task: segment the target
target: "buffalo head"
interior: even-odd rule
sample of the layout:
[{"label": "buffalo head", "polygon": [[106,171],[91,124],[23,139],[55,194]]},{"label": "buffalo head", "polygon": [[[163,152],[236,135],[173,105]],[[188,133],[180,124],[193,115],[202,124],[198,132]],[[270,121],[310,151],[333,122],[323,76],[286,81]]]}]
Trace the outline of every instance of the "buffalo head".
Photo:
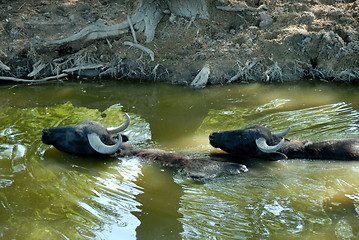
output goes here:
[{"label": "buffalo head", "polygon": [[253,125],[243,129],[234,130],[230,131],[214,132],[209,136],[210,144],[214,147],[219,148],[229,153],[240,156],[245,158],[247,157],[264,158],[274,160],[278,160],[286,157],[284,154],[277,152],[283,145],[285,140],[283,137],[290,131],[290,127],[282,133],[272,133],[268,128],[258,125]]},{"label": "buffalo head", "polygon": [[42,140],[45,144],[52,145],[59,150],[70,153],[85,155],[90,155],[99,154],[108,155],[113,154],[118,151],[123,141],[127,141],[128,139],[125,135],[121,135],[120,132],[126,129],[130,123],[130,118],[126,112],[126,122],[121,126],[113,128],[107,128],[95,121],[85,121],[76,125],[45,128],[42,132]]}]

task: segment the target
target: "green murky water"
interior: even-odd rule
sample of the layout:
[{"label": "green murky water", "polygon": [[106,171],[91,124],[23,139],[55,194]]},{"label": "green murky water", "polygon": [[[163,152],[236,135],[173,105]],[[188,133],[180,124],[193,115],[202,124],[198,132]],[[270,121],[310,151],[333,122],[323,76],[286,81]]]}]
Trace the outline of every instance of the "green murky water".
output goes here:
[{"label": "green murky water", "polygon": [[289,125],[293,128],[288,138],[320,140],[330,138],[359,137],[359,86],[338,86],[321,84],[273,85],[245,84],[236,86],[211,87],[200,91],[194,91],[184,87],[155,84],[120,82],[86,83],[68,83],[62,84],[47,84],[35,86],[0,86],[0,239],[279,239],[359,239],[359,162],[294,160],[275,162],[257,162],[248,165],[250,172],[237,176],[225,176],[212,180],[194,181],[176,173],[146,164],[137,159],[99,160],[68,155],[43,144],[40,139],[42,128],[50,126],[75,124],[87,119],[97,120],[109,127],[124,122],[123,111],[128,112],[132,118],[131,125],[126,131],[133,143],[142,147],[153,147],[184,152],[194,155],[204,155],[217,151],[208,144],[208,134],[213,131],[240,128],[256,123],[270,127],[273,131],[281,131]]}]

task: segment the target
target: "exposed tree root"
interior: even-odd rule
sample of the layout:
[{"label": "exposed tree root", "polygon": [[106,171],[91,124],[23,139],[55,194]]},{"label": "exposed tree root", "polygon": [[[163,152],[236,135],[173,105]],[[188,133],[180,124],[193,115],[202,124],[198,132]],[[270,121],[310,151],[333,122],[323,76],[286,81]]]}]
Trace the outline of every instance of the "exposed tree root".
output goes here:
[{"label": "exposed tree root", "polygon": [[257,62],[255,61],[247,61],[244,65],[239,63],[239,62],[237,63],[239,70],[238,68],[237,74],[228,80],[228,83],[231,83],[238,80],[244,81],[248,81],[254,78],[253,75],[253,69]]},{"label": "exposed tree root", "polygon": [[41,71],[48,65],[42,62],[43,61],[39,61],[35,63],[33,67],[33,71],[28,74],[27,77],[35,77],[35,79],[37,75],[38,76]]},{"label": "exposed tree root", "polygon": [[9,71],[10,69],[11,68],[6,65],[0,60],[0,70]]},{"label": "exposed tree root", "polygon": [[55,40],[47,42],[43,45],[47,46],[67,44],[70,44],[74,42],[78,42],[80,41],[84,43],[89,41],[92,40],[96,40],[109,37],[117,36],[124,33],[128,32],[128,28],[129,26],[127,21],[119,24],[107,26],[103,21],[97,21],[96,23],[88,26],[83,29],[79,32],[73,35],[63,39]]},{"label": "exposed tree root", "polygon": [[131,31],[135,44],[137,41],[135,34],[135,29],[140,32],[143,32],[146,37],[146,42],[151,42],[154,38],[156,27],[163,17],[165,13],[172,13],[176,15],[195,18],[198,13],[201,18],[208,18],[209,16],[207,9],[205,0],[196,1],[184,0],[171,1],[171,0],[164,1],[156,0],[141,0],[136,12],[131,18],[127,16],[127,20],[119,24],[111,25],[107,25],[104,21],[100,20],[95,23],[84,28],[82,30],[75,34],[66,38],[50,41],[43,44],[46,46],[68,44],[75,42],[85,42],[117,36]]},{"label": "exposed tree root", "polygon": [[129,25],[133,38],[133,39],[136,44],[138,43],[137,40],[134,28],[133,27],[132,21],[131,20],[129,16],[127,14],[127,21]]},{"label": "exposed tree root", "polygon": [[154,61],[154,52],[148,48],[143,46],[143,45],[138,44],[127,41],[125,41],[124,44],[125,45],[134,47],[139,49],[147,53],[148,53],[149,57],[150,55],[151,61]]},{"label": "exposed tree root", "polygon": [[96,65],[92,65],[80,66],[76,67],[62,70],[62,72],[66,73],[70,73],[79,72],[86,70],[98,69],[104,67],[104,64],[94,64]]},{"label": "exposed tree root", "polygon": [[34,83],[45,82],[51,80],[55,80],[55,79],[59,80],[64,78],[68,76],[69,75],[65,73],[54,76],[51,76],[44,78],[36,80],[23,79],[19,78],[12,77],[0,76],[0,80],[5,81],[23,82],[26,83]]},{"label": "exposed tree root", "polygon": [[146,42],[150,42],[154,39],[155,30],[158,24],[164,15],[161,9],[157,8],[157,4],[153,1],[141,1],[141,2],[135,14],[131,17],[119,24],[111,25],[107,25],[103,20],[99,20],[95,23],[88,26],[82,29],[82,30],[75,34],[66,38],[50,41],[43,44],[46,46],[61,45],[65,44],[80,43],[81,47],[85,43],[90,41],[113,37],[126,33],[127,33],[130,29],[134,37],[134,41],[137,42],[135,35],[134,27],[141,32],[143,31],[146,37]]},{"label": "exposed tree root", "polygon": [[271,67],[267,70],[264,73],[264,80],[268,82],[269,81],[277,81],[282,82],[283,80],[283,78],[282,69],[279,67],[277,62],[275,62],[272,67]]},{"label": "exposed tree root", "polygon": [[[268,1],[260,2],[266,4],[258,7],[258,1],[238,1],[224,0],[219,1],[197,0],[137,0],[133,1],[106,1],[107,4],[95,6],[87,1],[81,1],[68,9],[71,14],[63,16],[52,4],[48,3],[50,17],[46,14],[43,5],[35,6],[43,9],[27,20],[14,16],[3,22],[4,34],[0,37],[3,43],[0,49],[0,58],[6,65],[0,61],[0,73],[2,80],[15,81],[39,81],[48,76],[58,76],[65,73],[78,76],[149,79],[153,81],[163,81],[194,86],[200,88],[208,84],[219,84],[236,82],[263,81],[295,81],[305,78],[319,79],[329,81],[338,81],[359,82],[359,77],[357,52],[359,47],[357,23],[353,22],[356,12],[357,4],[348,1],[344,4],[320,4],[314,8],[308,2],[302,3],[306,10],[298,5]],[[94,18],[79,14],[78,10],[88,8],[97,13]],[[165,19],[170,22],[159,25],[161,29],[157,32],[158,24]],[[211,69],[202,66],[205,62],[211,62]],[[210,9],[211,21],[204,21],[197,18],[209,19],[208,9]],[[329,5],[336,10],[335,14],[325,6]],[[64,38],[54,39],[57,34],[63,34]],[[81,29],[78,33],[73,34],[73,29]],[[323,12],[318,17],[315,11]],[[120,7],[117,12],[112,6]],[[196,71],[203,68],[195,77]],[[6,9],[5,3],[0,6]],[[349,12],[344,11],[344,5]],[[339,26],[333,25],[337,21]]]}]

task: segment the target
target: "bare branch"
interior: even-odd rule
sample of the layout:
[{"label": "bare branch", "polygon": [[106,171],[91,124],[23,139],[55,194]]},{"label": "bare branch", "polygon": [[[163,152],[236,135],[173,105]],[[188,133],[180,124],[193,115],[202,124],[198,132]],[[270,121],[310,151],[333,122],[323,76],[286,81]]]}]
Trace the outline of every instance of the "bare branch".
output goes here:
[{"label": "bare branch", "polygon": [[65,73],[57,75],[54,76],[51,76],[44,78],[36,80],[23,79],[19,78],[3,76],[0,76],[0,80],[7,81],[23,82],[28,83],[36,83],[43,82],[56,79],[60,79],[65,77],[69,75]]},{"label": "bare branch", "polygon": [[127,19],[129,26],[131,30],[132,35],[135,43],[137,44],[138,43],[136,38],[135,31],[132,24],[130,17],[127,15]]},{"label": "bare branch", "polygon": [[92,64],[94,65],[89,65],[76,67],[63,70],[61,71],[67,73],[72,73],[78,71],[84,70],[95,69],[99,68],[104,67],[104,64]]},{"label": "bare branch", "polygon": [[2,70],[9,71],[10,69],[11,68],[6,65],[0,60],[0,70]]}]

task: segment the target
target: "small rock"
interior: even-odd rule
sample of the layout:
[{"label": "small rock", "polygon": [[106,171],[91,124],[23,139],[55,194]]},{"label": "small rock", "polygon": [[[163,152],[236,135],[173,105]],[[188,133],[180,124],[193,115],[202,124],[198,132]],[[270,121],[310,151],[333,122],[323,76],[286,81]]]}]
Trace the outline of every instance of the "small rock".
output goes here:
[{"label": "small rock", "polygon": [[10,39],[12,40],[16,40],[20,39],[20,34],[17,28],[13,28],[13,30],[12,28],[10,32],[9,36],[10,34]]},{"label": "small rock", "polygon": [[72,22],[76,22],[76,18],[75,15],[70,15],[69,18]]},{"label": "small rock", "polygon": [[190,85],[190,87],[198,89],[200,88],[204,88],[207,84],[210,72],[209,64],[206,64],[202,69],[197,75]]},{"label": "small rock", "polygon": [[166,9],[162,11],[164,12],[162,13],[167,14],[171,14],[171,11],[168,9]]},{"label": "small rock", "polygon": [[300,22],[303,24],[312,25],[313,21],[314,23],[315,17],[314,13],[310,12],[303,12],[303,13],[300,18]]},{"label": "small rock", "polygon": [[40,37],[41,36],[36,35],[34,38],[36,43],[41,43],[42,41]]},{"label": "small rock", "polygon": [[246,54],[246,56],[250,57],[251,56],[253,51],[250,49],[248,49],[245,54]]},{"label": "small rock", "polygon": [[172,13],[171,14],[169,20],[172,24],[175,23],[176,17],[176,15]]},{"label": "small rock", "polygon": [[260,13],[260,17],[261,21],[259,25],[259,27],[265,27],[270,25],[273,21],[273,20],[268,14],[264,13]]}]

